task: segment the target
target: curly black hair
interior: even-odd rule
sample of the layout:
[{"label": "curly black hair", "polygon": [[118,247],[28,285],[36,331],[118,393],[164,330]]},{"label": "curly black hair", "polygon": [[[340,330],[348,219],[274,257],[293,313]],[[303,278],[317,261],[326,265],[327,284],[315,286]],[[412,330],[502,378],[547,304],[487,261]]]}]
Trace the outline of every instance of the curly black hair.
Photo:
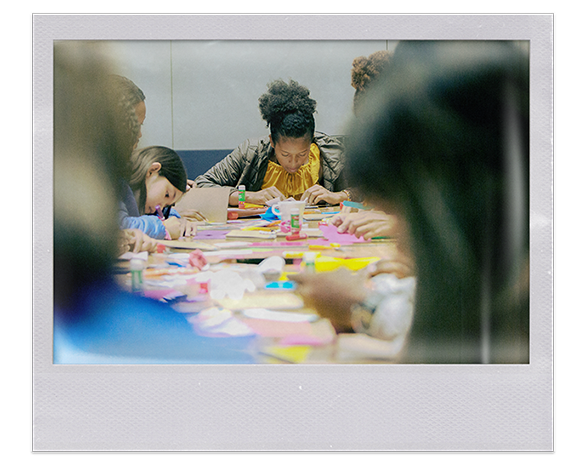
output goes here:
[{"label": "curly black hair", "polygon": [[282,136],[294,138],[300,138],[306,136],[313,137],[315,128],[314,115],[317,101],[309,97],[310,91],[305,87],[292,80],[287,83],[279,79],[268,84],[268,92],[259,97],[259,107],[262,118],[266,121],[271,133],[273,143],[277,143]]},{"label": "curly black hair", "polygon": [[354,113],[358,115],[363,95],[368,91],[370,87],[387,68],[393,53],[383,50],[372,53],[367,57],[361,56],[354,59],[352,64],[351,77],[351,85],[356,90],[354,95],[353,106]]}]

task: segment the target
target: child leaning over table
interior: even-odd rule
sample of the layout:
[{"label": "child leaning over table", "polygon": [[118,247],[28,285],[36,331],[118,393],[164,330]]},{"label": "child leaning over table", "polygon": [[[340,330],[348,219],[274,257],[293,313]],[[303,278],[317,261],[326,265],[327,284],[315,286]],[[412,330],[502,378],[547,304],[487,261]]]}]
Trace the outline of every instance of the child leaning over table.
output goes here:
[{"label": "child leaning over table", "polygon": [[[365,104],[361,116],[351,122],[346,152],[347,166],[359,189],[378,208],[402,218],[417,278],[412,323],[399,361],[407,363],[529,363],[529,66],[528,54],[519,44],[502,41],[399,41],[390,68]],[[376,301],[366,301],[365,275],[351,276],[350,295],[353,305],[348,307],[341,293],[329,294],[321,278],[338,281],[340,275],[315,274],[301,291],[319,302],[315,307],[322,311],[325,302],[335,313],[335,324],[349,330],[348,317],[375,305],[372,321],[382,308]],[[328,301],[336,301],[335,309]]]},{"label": "child leaning over table", "polygon": [[[137,229],[149,236],[156,239],[177,239],[183,236],[189,237],[195,234],[194,224],[183,218],[172,208],[185,192],[187,188],[187,177],[186,170],[180,157],[175,151],[169,148],[160,146],[150,146],[133,152],[131,159],[132,172],[128,186],[123,193],[119,216],[120,224],[123,229]],[[204,219],[198,213],[196,218]]]},{"label": "child leaning over table", "polygon": [[390,259],[383,259],[354,274],[345,268],[336,271],[313,274],[301,273],[288,275],[289,279],[298,283],[297,291],[304,300],[307,306],[314,307],[321,316],[329,319],[338,332],[349,332],[354,331],[390,342],[394,358],[397,358],[404,348],[413,318],[416,282],[412,260],[408,258],[409,252],[403,253],[400,249],[407,249],[403,239],[404,234],[400,232],[400,242],[395,256]]}]

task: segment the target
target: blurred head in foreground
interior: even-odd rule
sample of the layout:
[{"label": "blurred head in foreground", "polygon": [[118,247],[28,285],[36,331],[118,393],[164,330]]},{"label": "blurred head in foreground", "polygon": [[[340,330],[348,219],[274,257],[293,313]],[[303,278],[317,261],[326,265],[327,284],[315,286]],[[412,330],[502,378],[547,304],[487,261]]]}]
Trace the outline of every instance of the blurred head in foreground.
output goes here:
[{"label": "blurred head in foreground", "polygon": [[135,105],[124,104],[113,96],[106,77],[110,74],[106,61],[102,59],[98,43],[58,42],[54,49],[54,327],[53,362],[61,364],[116,363],[249,363],[253,360],[246,347],[253,337],[214,339],[197,336],[186,318],[164,303],[125,291],[113,278],[112,266],[118,254],[119,227],[117,221],[122,179],[129,179],[127,169],[136,134],[131,115]]},{"label": "blurred head in foreground", "polygon": [[106,87],[106,77],[110,72],[97,44],[86,42],[56,42],[54,49],[54,275],[55,302],[58,307],[72,306],[76,291],[92,282],[109,278],[111,265],[118,249],[119,228],[117,223],[118,197],[121,178],[129,178],[129,160],[137,126],[125,123],[128,114],[125,108],[115,102]]},{"label": "blurred head in foreground", "polygon": [[352,126],[348,140],[348,160],[350,172],[370,201],[388,213],[402,214],[408,223],[418,280],[415,314],[407,350],[407,362],[478,363],[528,362],[528,248],[529,85],[528,56],[512,42],[415,41],[399,43],[389,67],[370,94]]}]

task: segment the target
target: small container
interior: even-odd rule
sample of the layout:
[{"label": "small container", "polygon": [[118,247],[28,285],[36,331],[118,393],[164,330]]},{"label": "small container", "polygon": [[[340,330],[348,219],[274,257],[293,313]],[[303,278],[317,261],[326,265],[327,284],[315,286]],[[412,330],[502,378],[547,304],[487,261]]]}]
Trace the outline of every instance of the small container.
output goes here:
[{"label": "small container", "polygon": [[315,263],[316,253],[312,252],[305,252],[303,256],[304,271],[307,273],[315,273],[316,271]]},{"label": "small container", "polygon": [[301,230],[300,213],[298,208],[292,208],[290,214],[291,230],[291,234],[295,235],[299,234]]},{"label": "small container", "polygon": [[145,267],[144,262],[140,259],[132,258],[130,261],[131,285],[133,293],[143,293],[144,280],[143,276],[144,268]]},{"label": "small container", "polygon": [[246,190],[245,185],[239,185],[238,188],[238,205],[239,209],[243,209],[245,208],[245,204]]}]

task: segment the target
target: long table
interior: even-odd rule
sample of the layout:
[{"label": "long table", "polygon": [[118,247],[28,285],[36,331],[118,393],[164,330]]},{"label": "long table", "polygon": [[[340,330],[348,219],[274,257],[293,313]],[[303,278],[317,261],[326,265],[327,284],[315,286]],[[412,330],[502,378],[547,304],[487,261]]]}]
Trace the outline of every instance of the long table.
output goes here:
[{"label": "long table", "polygon": [[[305,305],[294,289],[294,283],[287,279],[287,274],[303,271],[303,258],[305,252],[316,252],[319,271],[347,265],[353,269],[362,268],[380,258],[389,258],[396,253],[396,242],[392,239],[384,239],[338,244],[326,239],[321,231],[326,225],[323,219],[339,212],[338,206],[306,211],[302,230],[308,234],[307,239],[290,241],[278,229],[277,222],[268,222],[252,216],[222,224],[199,224],[196,236],[188,240],[160,241],[160,252],[150,254],[147,258],[144,280],[143,295],[166,302],[172,309],[184,314],[199,336],[247,336],[252,338],[249,349],[257,363],[362,363],[391,362],[390,344],[362,334],[348,333],[336,333],[329,320],[319,317],[314,309]],[[264,272],[260,264],[268,259],[280,262],[284,258],[284,265],[281,272]],[[131,280],[129,273],[120,273],[119,282],[130,290]],[[249,231],[252,237],[240,237]]]}]

